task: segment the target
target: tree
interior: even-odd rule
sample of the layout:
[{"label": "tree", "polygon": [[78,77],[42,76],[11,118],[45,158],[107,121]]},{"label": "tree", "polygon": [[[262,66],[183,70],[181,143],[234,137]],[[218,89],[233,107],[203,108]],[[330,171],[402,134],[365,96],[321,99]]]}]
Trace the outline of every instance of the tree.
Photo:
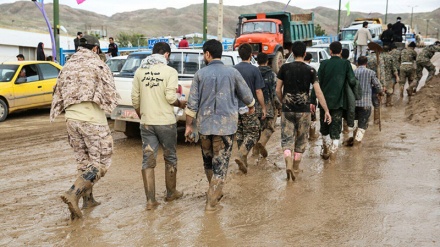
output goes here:
[{"label": "tree", "polygon": [[148,42],[148,40],[144,38],[144,35],[137,33],[130,34],[126,33],[121,33],[116,36],[116,40],[120,47],[128,47],[129,44],[132,44],[133,46],[137,46],[139,41],[139,45],[142,46],[147,46]]},{"label": "tree", "polygon": [[315,29],[315,35],[318,36],[325,36],[326,34],[324,29],[321,29],[323,28],[319,25],[321,24],[316,24]]}]

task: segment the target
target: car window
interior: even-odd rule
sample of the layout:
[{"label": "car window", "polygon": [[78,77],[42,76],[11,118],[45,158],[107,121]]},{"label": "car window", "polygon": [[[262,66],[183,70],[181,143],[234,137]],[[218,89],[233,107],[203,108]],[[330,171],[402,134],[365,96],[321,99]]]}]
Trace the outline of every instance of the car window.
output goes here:
[{"label": "car window", "polygon": [[171,53],[169,57],[169,61],[168,65],[176,69],[178,73],[178,74],[182,74],[182,53],[178,52],[179,53]]},{"label": "car window", "polygon": [[184,56],[183,63],[183,70],[184,70],[183,74],[195,74],[199,68],[199,54],[197,53],[184,53],[183,56]]},{"label": "car window", "polygon": [[318,58],[318,52],[310,52],[312,56],[311,62],[317,63],[319,61]]},{"label": "car window", "polygon": [[224,65],[228,66],[232,66],[234,65],[233,60],[234,59],[230,56],[222,56],[221,60],[224,64]]},{"label": "car window", "polygon": [[0,83],[3,82],[7,82],[11,81],[16,72],[17,68],[18,70],[18,65],[2,65],[4,64],[0,65]]},{"label": "car window", "polygon": [[121,71],[122,68],[125,62],[125,59],[110,59],[106,61],[106,63],[109,67],[112,73],[113,72],[117,72]]},{"label": "car window", "polygon": [[45,80],[55,78],[57,78],[59,73],[59,69],[54,66],[50,64],[38,64],[38,66],[41,72],[43,78],[41,79]]}]

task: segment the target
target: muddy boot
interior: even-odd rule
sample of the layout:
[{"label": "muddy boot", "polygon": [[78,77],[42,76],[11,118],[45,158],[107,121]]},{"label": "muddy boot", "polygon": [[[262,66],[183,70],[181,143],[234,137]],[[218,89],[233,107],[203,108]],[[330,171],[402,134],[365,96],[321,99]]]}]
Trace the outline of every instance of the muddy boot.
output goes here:
[{"label": "muddy boot", "polygon": [[330,145],[329,152],[330,153],[329,156],[331,161],[335,161],[336,159],[337,149],[338,151],[339,140],[332,140],[331,147]]},{"label": "muddy boot", "polygon": [[253,148],[252,151],[252,156],[258,157],[259,155],[260,154],[258,149],[257,146],[258,142]]},{"label": "muddy boot", "polygon": [[92,188],[90,190],[86,191],[85,195],[83,197],[83,204],[82,209],[85,209],[97,206],[101,204],[101,203],[95,200],[93,196],[93,185]]},{"label": "muddy boot", "polygon": [[216,210],[216,206],[218,203],[222,195],[222,190],[224,183],[221,179],[217,178],[214,175],[211,180],[209,188],[207,193],[207,197],[205,209],[207,211],[212,211]]},{"label": "muddy boot", "polygon": [[155,196],[155,181],[154,168],[146,168],[148,169],[143,169],[141,170],[143,179],[145,193],[147,201],[147,210],[150,210],[156,208],[160,203],[156,201]]},{"label": "muddy boot", "polygon": [[76,218],[82,218],[82,213],[79,207],[78,203],[80,198],[85,195],[86,191],[91,190],[93,185],[93,181],[95,181],[97,177],[101,176],[100,170],[94,167],[88,171],[86,171],[82,174],[76,180],[69,190],[64,193],[61,197],[64,203],[66,203],[71,213],[71,218],[72,220]]},{"label": "muddy boot", "polygon": [[358,129],[357,127],[353,132],[353,136],[348,138],[349,139],[344,140],[343,143],[344,146],[353,146],[355,135],[356,137],[356,133]]},{"label": "muddy boot", "polygon": [[353,145],[356,146],[360,146],[365,132],[367,130],[359,128],[354,139],[354,141]]},{"label": "muddy boot", "polygon": [[345,134],[349,133],[349,127],[346,120],[344,118],[343,123],[343,131],[341,131]]},{"label": "muddy boot", "polygon": [[273,133],[273,131],[269,129],[265,129],[261,134],[259,141],[254,148],[254,149],[257,148],[260,154],[265,158],[268,156],[268,151],[267,153],[266,145],[270,138]]},{"label": "muddy boot", "polygon": [[321,151],[321,157],[325,160],[326,160],[330,157],[330,153],[329,149],[331,144],[331,140],[329,135],[325,136],[323,136],[323,143]]},{"label": "muddy boot", "polygon": [[205,169],[205,173],[208,181],[208,183],[210,183],[213,175],[213,170],[211,169]]},{"label": "muddy boot", "polygon": [[165,201],[169,202],[180,198],[183,196],[183,192],[176,190],[176,181],[177,169],[172,166],[170,166],[166,165],[165,172],[165,178],[167,194]]},{"label": "muddy boot", "polygon": [[400,98],[403,98],[404,96],[404,87],[402,84],[400,87]]},{"label": "muddy boot", "polygon": [[295,177],[293,173],[293,158],[290,154],[290,156],[285,157],[286,168],[287,180],[292,179],[293,182],[295,179]]},{"label": "muddy boot", "polygon": [[392,94],[387,94],[386,97],[386,106],[389,107],[393,106],[392,99]]},{"label": "muddy boot", "polygon": [[379,116],[380,118],[379,113],[380,115],[379,111],[379,107],[374,107],[374,124],[379,124]]},{"label": "muddy boot", "polygon": [[248,168],[247,159],[247,155],[248,153],[245,148],[243,144],[239,149],[238,152],[238,156],[235,160],[238,166],[240,171],[241,171],[245,174],[247,174],[247,166]]},{"label": "muddy boot", "polygon": [[300,165],[302,159],[301,155],[303,154],[295,153],[295,156],[293,160],[293,171],[296,175],[297,174],[300,172],[301,172]]},{"label": "muddy boot", "polygon": [[309,129],[309,140],[314,140],[316,137],[316,121],[312,121],[312,122]]}]

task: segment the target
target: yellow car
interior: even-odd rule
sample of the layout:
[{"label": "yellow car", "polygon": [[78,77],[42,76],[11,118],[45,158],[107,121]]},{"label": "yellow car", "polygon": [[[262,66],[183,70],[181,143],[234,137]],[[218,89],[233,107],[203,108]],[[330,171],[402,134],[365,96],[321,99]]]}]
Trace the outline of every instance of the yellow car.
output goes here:
[{"label": "yellow car", "polygon": [[38,61],[17,61],[13,62],[0,63],[0,122],[5,120],[8,115],[14,111],[49,106],[51,105],[52,99],[53,89],[56,83],[58,75],[62,67],[54,62]]}]

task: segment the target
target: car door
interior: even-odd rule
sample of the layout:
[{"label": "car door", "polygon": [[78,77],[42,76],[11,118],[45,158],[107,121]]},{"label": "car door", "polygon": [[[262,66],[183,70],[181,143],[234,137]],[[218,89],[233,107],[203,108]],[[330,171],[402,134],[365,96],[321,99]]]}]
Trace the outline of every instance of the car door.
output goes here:
[{"label": "car door", "polygon": [[55,84],[60,71],[60,69],[53,65],[49,63],[44,63],[40,64],[37,64],[38,70],[40,77],[40,83],[42,87],[41,88],[42,99],[41,103],[44,104],[51,104],[52,100],[52,96]]},{"label": "car door", "polygon": [[[14,84],[14,94],[16,106],[18,108],[24,108],[28,106],[32,106],[37,105],[42,103],[44,97],[42,93],[42,88],[43,86],[39,78],[38,69],[36,65],[31,65],[27,64],[29,65],[24,65],[19,67],[18,71],[19,75],[16,78]],[[20,76],[21,70],[25,70],[25,76]]]}]

